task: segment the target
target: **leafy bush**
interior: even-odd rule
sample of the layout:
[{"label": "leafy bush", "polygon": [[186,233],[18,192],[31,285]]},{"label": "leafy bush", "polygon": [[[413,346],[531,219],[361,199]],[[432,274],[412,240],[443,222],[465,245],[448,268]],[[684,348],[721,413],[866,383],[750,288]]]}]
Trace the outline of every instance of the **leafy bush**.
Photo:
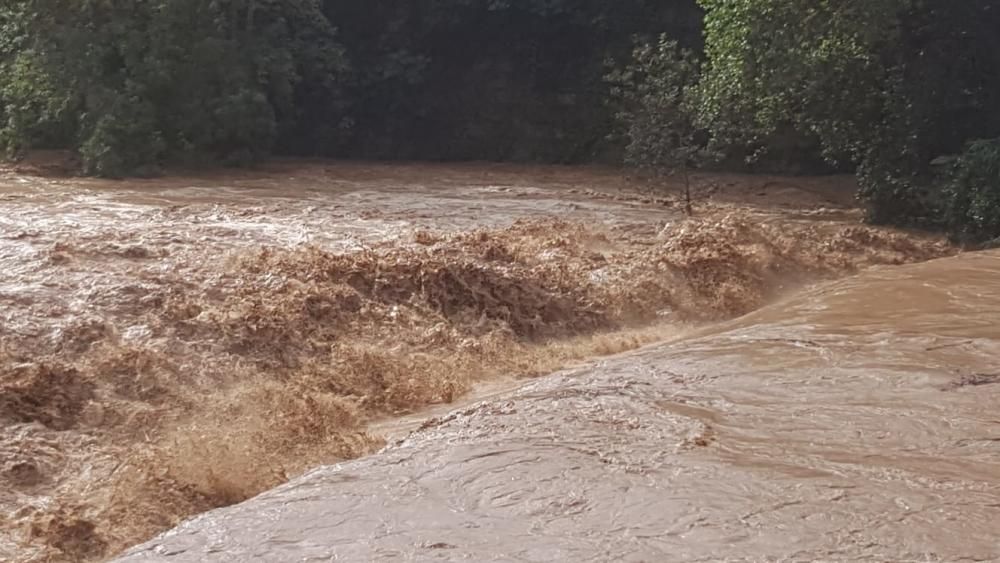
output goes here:
[{"label": "leafy bush", "polygon": [[945,215],[948,227],[956,236],[975,241],[995,240],[1000,238],[1000,138],[987,140],[980,140],[970,143],[965,151],[950,167],[945,195]]},{"label": "leafy bush", "polygon": [[80,148],[80,152],[85,166],[85,172],[110,177],[119,177],[128,173],[145,172],[150,164],[157,163],[166,147],[162,136],[156,127],[155,114],[152,104],[137,97],[126,96],[117,96],[111,108],[101,113],[97,118]]}]

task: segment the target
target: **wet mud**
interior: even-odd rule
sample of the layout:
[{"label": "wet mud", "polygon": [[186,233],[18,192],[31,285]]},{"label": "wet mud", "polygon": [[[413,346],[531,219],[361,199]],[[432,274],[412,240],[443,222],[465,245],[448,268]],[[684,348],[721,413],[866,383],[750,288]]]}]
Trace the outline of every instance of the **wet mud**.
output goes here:
[{"label": "wet mud", "polygon": [[[456,426],[483,425],[483,435],[515,445],[510,456],[531,458],[537,433],[577,433],[573,440],[607,467],[638,476],[654,465],[646,457],[711,448],[725,436],[723,425],[694,415],[721,416],[694,401],[633,405],[637,388],[661,385],[655,354],[674,354],[682,385],[686,362],[696,362],[703,331],[777,310],[773,304],[825,280],[953,254],[955,250],[934,237],[860,226],[843,180],[710,176],[698,178],[696,215],[687,219],[673,194],[630,184],[612,170],[549,167],[388,165],[285,162],[250,172],[119,182],[35,176],[16,171],[0,173],[0,510],[0,560],[25,561],[100,561],[202,512],[240,502],[315,468],[370,454],[419,426],[428,426],[382,456],[427,449],[448,459],[467,434],[444,435]],[[747,368],[769,346],[816,352],[813,336],[774,332],[767,323],[742,329],[760,340],[741,348],[710,348],[711,362]],[[511,418],[499,412],[529,391],[506,397],[527,379],[655,342],[675,343],[532,384],[545,391]],[[490,479],[512,480],[499,455],[489,454],[481,471],[457,462],[432,479],[462,480],[490,489]],[[933,384],[935,393],[964,398],[969,390],[992,389],[993,368],[983,365]],[[725,417],[786,416],[787,404],[726,412]],[[547,469],[518,461],[527,483],[538,483]],[[254,557],[300,558],[293,540],[286,551],[258,552]],[[854,360],[880,370],[881,359],[862,350]],[[759,434],[778,443],[795,432],[775,428]],[[372,481],[358,485],[377,487],[380,457],[371,457]],[[523,493],[512,492],[509,516],[541,502],[513,506]],[[844,342],[861,345],[868,332],[844,333]],[[967,349],[941,341],[940,354],[957,354]],[[945,314],[938,324],[926,320],[929,335],[951,321]],[[193,539],[184,556],[206,557]],[[846,376],[844,392],[868,384]],[[394,480],[417,467],[400,462]],[[427,516],[453,519],[429,504]],[[620,439],[609,454],[596,444]],[[647,374],[631,382],[627,365]],[[330,553],[367,559],[360,550]],[[797,398],[805,409],[814,399],[806,392]],[[606,551],[574,551],[597,560]],[[620,506],[622,521],[640,515]],[[988,326],[984,309],[973,318]],[[458,555],[440,547],[441,558]]]}]

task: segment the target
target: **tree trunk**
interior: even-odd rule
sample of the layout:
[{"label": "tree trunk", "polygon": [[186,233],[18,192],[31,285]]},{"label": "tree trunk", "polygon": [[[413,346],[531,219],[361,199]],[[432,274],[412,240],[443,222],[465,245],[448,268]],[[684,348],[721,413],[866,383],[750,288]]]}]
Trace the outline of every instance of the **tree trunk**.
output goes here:
[{"label": "tree trunk", "polygon": [[682,167],[682,171],[685,184],[685,213],[689,216],[693,215],[689,169],[686,163]]}]

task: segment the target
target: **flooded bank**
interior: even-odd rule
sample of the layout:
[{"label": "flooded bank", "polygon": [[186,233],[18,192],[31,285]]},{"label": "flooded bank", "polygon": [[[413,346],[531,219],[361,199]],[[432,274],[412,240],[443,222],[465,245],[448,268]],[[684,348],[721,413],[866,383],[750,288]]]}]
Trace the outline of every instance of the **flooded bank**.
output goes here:
[{"label": "flooded bank", "polygon": [[[316,467],[373,453],[421,423],[429,409],[442,415],[477,391],[499,397],[531,378],[655,342],[686,339],[824,281],[875,267],[920,262],[956,252],[935,237],[860,226],[843,179],[707,176],[698,178],[696,216],[686,219],[672,194],[641,192],[610,170],[553,167],[386,165],[297,162],[250,172],[118,182],[3,174],[0,186],[0,464],[0,559],[18,561],[102,560],[200,513],[240,502]],[[685,415],[662,413],[694,444],[711,442]],[[756,361],[747,350],[716,349],[719,365],[746,366]],[[584,428],[579,440],[608,439],[621,424],[610,419],[606,426]],[[616,454],[625,459],[646,454],[628,447]],[[545,426],[523,429],[525,441]]]},{"label": "flooded bank", "polygon": [[206,514],[131,552],[122,561],[372,560],[637,561],[990,561],[1000,559],[1000,402],[999,253],[985,253],[863,273],[843,282],[822,285],[698,336],[598,363],[592,368],[555,375],[442,417],[373,457],[317,470],[246,503]]}]

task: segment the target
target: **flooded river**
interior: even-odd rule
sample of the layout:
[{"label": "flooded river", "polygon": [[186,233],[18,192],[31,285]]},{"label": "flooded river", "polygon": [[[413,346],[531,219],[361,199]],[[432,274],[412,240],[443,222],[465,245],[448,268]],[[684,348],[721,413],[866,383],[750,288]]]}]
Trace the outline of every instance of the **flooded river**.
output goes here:
[{"label": "flooded river", "polygon": [[673,196],[641,194],[612,172],[591,169],[290,163],[251,173],[115,183],[6,174],[0,184],[0,361],[0,559],[16,561],[102,560],[194,517],[121,556],[123,561],[488,560],[519,561],[1000,561],[1000,328],[1000,253],[959,254],[935,237],[860,226],[841,179],[790,179],[726,176],[699,178],[696,217],[685,219]]},{"label": "flooded river", "polygon": [[716,326],[681,341],[614,358],[587,369],[558,374],[436,420],[380,454],[354,462],[322,468],[247,503],[201,516],[124,557],[124,561],[378,560],[617,561],[992,561],[1000,559],[1000,356],[1000,253],[984,253],[896,268],[877,269],[840,282],[821,285],[735,321]]}]

